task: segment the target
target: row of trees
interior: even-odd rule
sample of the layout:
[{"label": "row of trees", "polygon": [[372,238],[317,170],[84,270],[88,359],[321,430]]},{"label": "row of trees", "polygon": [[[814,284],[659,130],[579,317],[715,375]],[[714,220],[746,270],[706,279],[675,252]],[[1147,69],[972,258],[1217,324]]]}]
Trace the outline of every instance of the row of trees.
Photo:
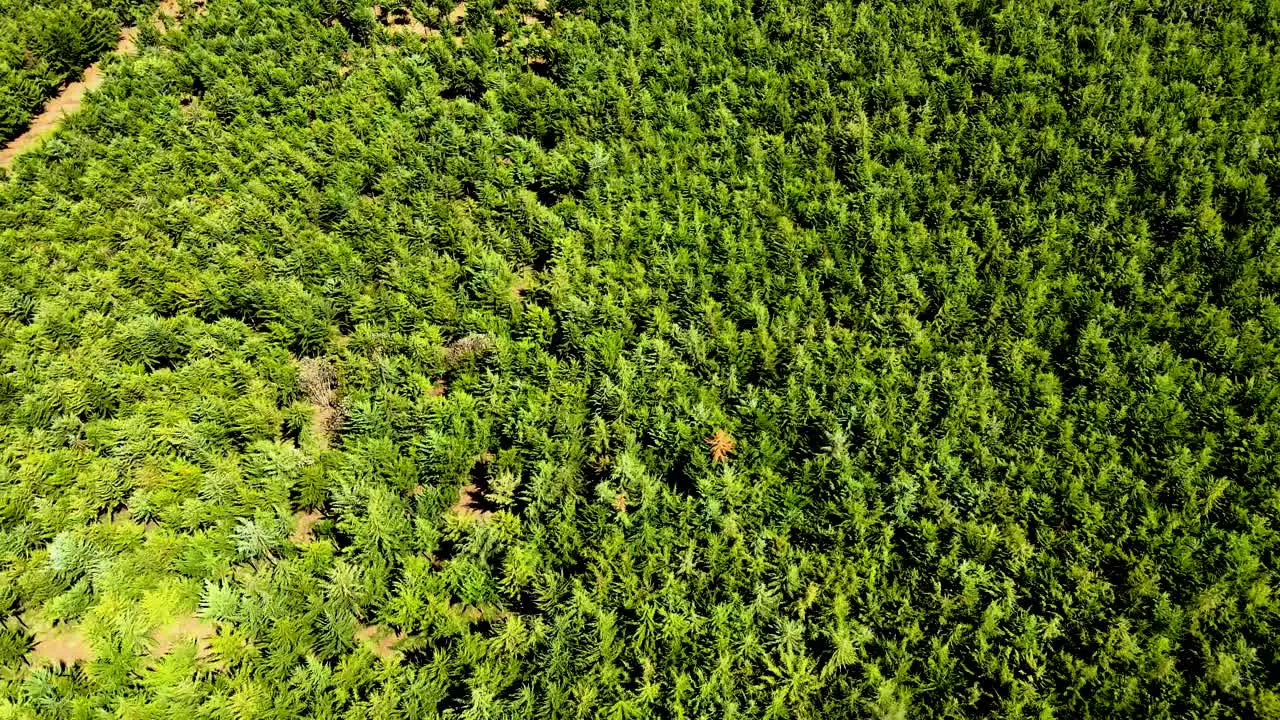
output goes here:
[{"label": "row of trees", "polygon": [[[455,26],[444,7],[413,7],[429,32],[392,32],[362,3],[210,0],[207,13],[118,67],[104,90],[0,187],[0,457],[0,717],[796,717],[1280,717],[1280,601],[1275,598],[1280,434],[1277,190],[1277,20],[1265,4],[1215,3],[850,3],[813,0],[469,3]],[[75,667],[41,667],[35,629],[76,627],[95,655]],[[218,628],[210,640],[160,651],[156,629],[190,614]],[[366,639],[373,625],[395,636],[391,649]]]},{"label": "row of trees", "polygon": [[79,79],[83,70],[116,46],[121,27],[149,16],[157,4],[155,0],[0,0],[0,143],[16,137],[64,83]]}]

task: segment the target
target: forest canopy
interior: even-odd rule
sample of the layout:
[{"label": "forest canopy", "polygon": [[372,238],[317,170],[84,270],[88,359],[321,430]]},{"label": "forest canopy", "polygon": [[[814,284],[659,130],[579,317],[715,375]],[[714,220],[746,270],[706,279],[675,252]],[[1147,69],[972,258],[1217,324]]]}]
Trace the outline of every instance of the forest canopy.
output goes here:
[{"label": "forest canopy", "polygon": [[[136,55],[106,59],[107,83],[0,184],[0,720],[96,718],[1280,718],[1280,227],[1279,223],[1280,4],[1239,0],[840,2],[809,0],[418,0],[374,6],[363,0],[210,0],[172,29],[142,25]],[[26,63],[27,30],[0,41],[0,96],[30,81],[45,95],[102,49]],[[89,35],[112,38],[134,3],[0,2],[0,29],[25,12],[113,20]]]},{"label": "forest canopy", "polygon": [[154,0],[0,0],[0,143],[19,135],[32,118],[64,83],[78,79],[83,68],[96,61],[116,45],[122,26],[134,23],[157,5]]}]

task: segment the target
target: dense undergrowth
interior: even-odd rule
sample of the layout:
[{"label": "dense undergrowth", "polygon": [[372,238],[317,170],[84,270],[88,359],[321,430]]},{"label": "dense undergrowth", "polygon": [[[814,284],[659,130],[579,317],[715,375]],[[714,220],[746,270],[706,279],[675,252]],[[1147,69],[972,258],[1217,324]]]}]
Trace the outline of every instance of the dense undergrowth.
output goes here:
[{"label": "dense undergrowth", "polygon": [[[1280,535],[1277,164],[1280,7],[1246,2],[819,3],[801,0],[471,4],[455,26],[447,3],[412,8],[434,33],[388,32],[366,7],[330,0],[210,0],[207,13],[112,66],[112,79],[56,137],[18,163],[0,198],[0,606],[8,616],[0,644],[0,718],[765,717],[1280,717]],[[30,663],[36,620],[83,631],[94,657],[70,667]],[[155,657],[153,629],[194,612],[218,634]],[[316,368],[335,370],[334,423],[317,423]],[[377,653],[356,636],[373,624],[399,634],[395,653]],[[290,537],[300,510],[322,514],[309,538]],[[472,512],[450,510],[473,487]]]},{"label": "dense undergrowth", "polygon": [[0,0],[0,142],[16,137],[26,128],[30,120],[64,83],[79,78],[83,69],[99,59],[116,44],[122,24],[133,24],[156,6],[155,0]]}]

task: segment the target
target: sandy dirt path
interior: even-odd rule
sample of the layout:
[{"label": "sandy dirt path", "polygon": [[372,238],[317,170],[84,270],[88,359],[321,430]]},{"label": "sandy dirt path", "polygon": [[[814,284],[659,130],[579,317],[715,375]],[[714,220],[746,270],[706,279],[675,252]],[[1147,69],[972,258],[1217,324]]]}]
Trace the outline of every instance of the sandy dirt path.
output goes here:
[{"label": "sandy dirt path", "polygon": [[[79,110],[87,93],[101,86],[104,80],[99,61],[85,69],[80,80],[66,84],[59,93],[48,101],[41,112],[33,118],[28,128],[23,134],[11,141],[0,150],[0,168],[9,168],[17,156],[41,143],[61,122],[67,116]],[[132,54],[136,49],[138,27],[123,28],[113,53],[119,55]],[[177,18],[180,12],[178,0],[164,0],[157,9],[153,22],[159,30],[164,28],[161,15]]]}]

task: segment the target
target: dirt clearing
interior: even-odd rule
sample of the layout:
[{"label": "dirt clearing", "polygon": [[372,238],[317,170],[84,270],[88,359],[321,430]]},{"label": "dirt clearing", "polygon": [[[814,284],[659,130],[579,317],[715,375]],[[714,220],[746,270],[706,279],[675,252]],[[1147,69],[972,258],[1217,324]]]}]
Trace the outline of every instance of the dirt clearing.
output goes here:
[{"label": "dirt clearing", "polygon": [[[41,143],[62,121],[65,117],[79,110],[87,93],[100,87],[104,80],[100,62],[91,65],[85,69],[80,80],[66,84],[60,92],[46,103],[42,111],[32,119],[27,130],[0,150],[0,168],[9,168],[17,156]],[[137,49],[138,27],[127,27],[122,30],[113,53],[117,55],[131,54]],[[164,0],[160,5],[153,20],[156,29],[163,31],[165,27],[162,16],[166,15],[176,19],[181,15],[178,0]],[[203,12],[204,2],[199,2],[197,12]]]},{"label": "dirt clearing", "polygon": [[211,648],[209,639],[216,634],[216,626],[210,622],[198,618],[193,615],[167,624],[157,629],[153,635],[155,643],[150,652],[152,656],[159,657],[167,654],[180,644],[193,642],[197,644],[197,656],[202,657],[207,656]]},{"label": "dirt clearing", "polygon": [[302,358],[295,361],[299,369],[301,386],[313,408],[311,426],[312,434],[323,448],[328,448],[342,422],[342,414],[337,392],[338,379],[335,369],[329,361],[319,358]]},{"label": "dirt clearing", "polygon": [[76,627],[68,625],[60,625],[52,628],[32,628],[36,641],[31,652],[33,665],[45,664],[52,665],[62,664],[72,665],[78,661],[89,662],[95,657],[87,637]]},{"label": "dirt clearing", "polygon": [[392,632],[377,625],[362,627],[355,635],[357,642],[367,647],[376,655],[384,659],[389,659],[399,653],[395,650],[395,645],[406,637],[402,634]]},{"label": "dirt clearing", "polygon": [[290,541],[300,545],[314,542],[313,526],[324,517],[321,513],[314,511],[304,513],[300,512],[294,514],[295,525],[294,529],[290,537]]}]

